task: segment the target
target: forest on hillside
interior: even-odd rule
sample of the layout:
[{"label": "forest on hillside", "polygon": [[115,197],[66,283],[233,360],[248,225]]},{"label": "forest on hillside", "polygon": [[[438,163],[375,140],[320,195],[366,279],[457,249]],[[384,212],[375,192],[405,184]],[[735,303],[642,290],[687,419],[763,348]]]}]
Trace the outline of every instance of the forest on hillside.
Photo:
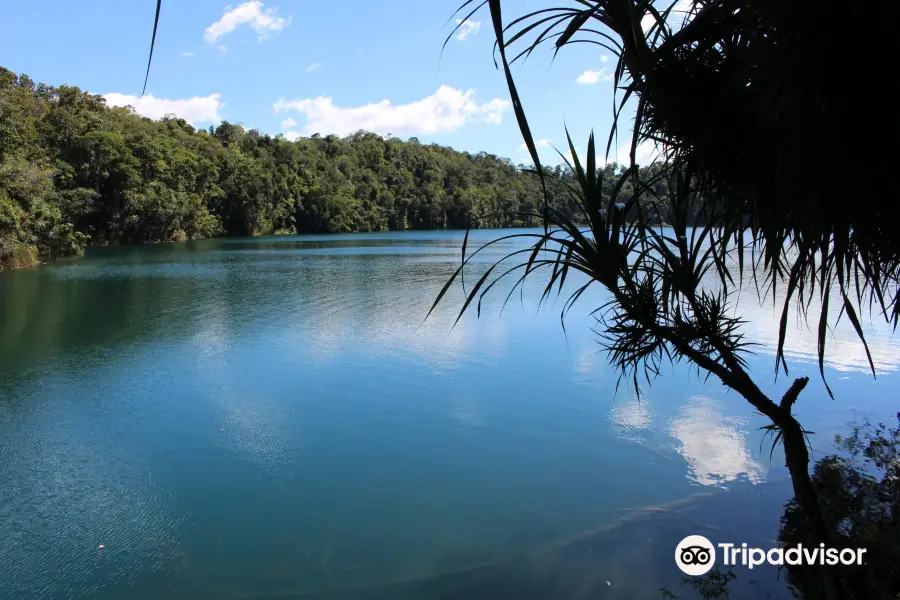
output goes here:
[{"label": "forest on hillside", "polygon": [[[543,199],[539,177],[506,159],[487,153],[472,154],[437,145],[361,132],[345,137],[315,135],[291,141],[226,122],[200,130],[172,114],[156,121],[137,115],[132,109],[108,107],[103,98],[67,85],[52,87],[0,67],[0,266],[21,266],[81,252],[88,245],[150,243],[219,236],[244,236],[275,233],[341,232],[480,227],[513,227],[539,224],[528,213],[541,210]],[[572,216],[575,206],[565,187],[571,175],[559,166],[547,170],[550,204]],[[604,167],[609,176],[622,170],[614,164]]]}]

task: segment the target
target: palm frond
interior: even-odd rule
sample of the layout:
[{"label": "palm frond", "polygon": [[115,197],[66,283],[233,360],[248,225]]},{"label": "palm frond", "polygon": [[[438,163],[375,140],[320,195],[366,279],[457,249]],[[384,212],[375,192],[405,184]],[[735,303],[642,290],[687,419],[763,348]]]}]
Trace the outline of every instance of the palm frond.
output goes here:
[{"label": "palm frond", "polygon": [[[638,145],[648,141],[663,143],[663,168],[680,203],[698,205],[708,224],[700,229],[704,242],[691,241],[690,250],[676,245],[662,291],[667,299],[673,294],[670,285],[686,285],[709,272],[715,273],[722,287],[742,286],[747,267],[759,296],[781,302],[775,373],[788,370],[784,354],[789,310],[793,307],[807,320],[817,288],[822,299],[818,321],[818,359],[823,380],[829,303],[823,294],[838,292],[842,310],[865,346],[871,370],[875,371],[859,316],[864,305],[896,328],[900,318],[900,205],[874,177],[848,187],[836,183],[825,170],[850,133],[829,131],[823,124],[855,123],[858,104],[826,93],[833,85],[827,64],[835,59],[824,32],[850,29],[850,35],[865,36],[864,46],[888,44],[889,32],[875,36],[870,18],[858,11],[842,11],[835,5],[739,0],[697,0],[690,3],[681,23],[674,23],[678,1],[658,8],[646,0],[575,0],[572,6],[546,7],[517,17],[502,27],[500,0],[489,1],[500,58],[529,154],[538,159],[505,56],[509,46],[524,45],[512,62],[529,57],[540,46],[551,42],[553,55],[568,46],[588,40],[603,44],[617,59],[613,88],[623,95],[615,99],[606,152],[608,158],[627,104],[636,97],[638,101],[631,138],[631,167],[635,164]],[[583,192],[584,213],[591,222],[601,213],[588,177],[597,163],[582,166],[575,155],[570,165]],[[684,214],[683,205],[663,206],[640,201],[636,210],[675,218]],[[877,1],[884,15],[900,16],[897,3]],[[651,243],[661,252],[669,243],[651,235]],[[687,230],[690,220],[669,223],[679,231]],[[646,32],[640,23],[645,17],[653,22]],[[801,64],[810,77],[797,79]],[[876,129],[864,132],[873,140],[880,135]],[[639,171],[629,173],[636,188]],[[809,65],[821,65],[823,69],[811,71]]]},{"label": "palm frond", "polygon": [[149,75],[155,44],[160,15],[162,0],[157,0],[156,11],[155,15],[152,35],[147,67],[145,78],[142,90],[142,96],[145,94],[147,85],[149,79]]}]

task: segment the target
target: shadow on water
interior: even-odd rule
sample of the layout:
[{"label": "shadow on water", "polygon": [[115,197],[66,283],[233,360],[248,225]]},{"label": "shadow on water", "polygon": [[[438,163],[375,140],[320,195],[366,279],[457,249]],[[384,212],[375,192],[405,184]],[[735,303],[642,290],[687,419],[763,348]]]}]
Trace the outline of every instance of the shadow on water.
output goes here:
[{"label": "shadow on water", "polygon": [[[324,585],[319,589],[273,589],[264,591],[196,590],[200,596],[255,600],[303,599],[314,600],[545,600],[552,599],[585,600],[608,599],[625,600],[662,598],[660,587],[681,593],[682,574],[674,564],[674,548],[686,535],[704,535],[715,543],[728,542],[765,548],[777,545],[776,539],[758,533],[748,535],[745,526],[736,534],[735,521],[765,524],[754,531],[777,532],[777,520],[789,491],[785,479],[761,486],[747,487],[740,490],[704,492],[661,506],[620,511],[621,517],[608,525],[533,551],[499,561],[405,579],[346,585],[336,582],[343,567],[323,561],[316,565],[298,564],[298,570],[317,570]],[[739,565],[735,571],[738,577],[729,587],[735,598],[791,598],[776,569],[760,566],[751,571]]]}]

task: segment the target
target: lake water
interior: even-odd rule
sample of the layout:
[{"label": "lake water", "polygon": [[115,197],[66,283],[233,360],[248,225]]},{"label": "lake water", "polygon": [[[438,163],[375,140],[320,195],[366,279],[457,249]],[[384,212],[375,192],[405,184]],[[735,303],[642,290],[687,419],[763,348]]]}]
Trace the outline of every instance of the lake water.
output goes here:
[{"label": "lake water", "polygon": [[[585,317],[605,298],[598,289],[586,294],[561,330],[558,306],[535,310],[539,289],[530,286],[498,315],[505,291],[451,328],[462,295],[458,290],[424,323],[430,304],[459,261],[461,231],[211,240],[183,244],[91,250],[84,259],[0,275],[0,598],[659,598],[658,588],[680,581],[672,556],[675,542],[688,533],[771,545],[789,487],[779,454],[771,458],[757,428],[765,423],[743,399],[681,367],[667,371],[639,400],[626,384],[619,389]],[[812,377],[796,408],[819,450],[832,451],[831,438],[863,415],[886,421],[896,409],[898,346],[884,326],[869,333],[879,377],[866,373],[863,349],[846,325],[840,325],[830,341],[827,374],[837,399],[829,400],[818,377],[813,332],[796,329],[788,340],[790,372]],[[764,390],[780,397],[790,380],[774,380],[773,345],[778,315],[746,294],[740,304],[750,338],[762,344],[750,365]],[[778,589],[771,572],[738,579]],[[474,231],[470,245],[507,232]],[[485,256],[487,260],[517,246],[514,239]]]}]

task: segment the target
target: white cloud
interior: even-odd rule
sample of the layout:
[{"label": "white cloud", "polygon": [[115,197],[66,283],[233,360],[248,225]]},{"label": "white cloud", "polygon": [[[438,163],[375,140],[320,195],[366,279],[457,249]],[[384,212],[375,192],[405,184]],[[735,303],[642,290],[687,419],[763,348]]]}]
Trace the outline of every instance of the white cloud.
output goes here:
[{"label": "white cloud", "polygon": [[[536,148],[540,149],[541,148],[548,148],[552,146],[552,140],[548,139],[539,139],[534,141]],[[520,147],[520,150],[527,152],[528,151],[527,146],[524,142]]]},{"label": "white cloud", "polygon": [[[693,6],[693,0],[679,0],[670,12],[666,22],[669,27],[678,30],[684,22],[692,17],[689,13]],[[657,22],[655,18],[652,14],[648,13],[641,20],[642,31],[645,33]]]},{"label": "white cloud", "polygon": [[[605,143],[595,139],[595,159],[598,166],[604,166],[608,163],[614,162],[620,165],[629,165],[631,143],[626,143],[611,151],[608,161],[605,155]],[[662,148],[651,141],[646,140],[638,144],[635,158],[637,165],[646,166],[664,158]],[[586,164],[586,146],[575,147],[582,165]],[[570,152],[567,148],[561,151],[572,162],[572,157]],[[560,157],[559,163],[564,163]]]},{"label": "white cloud", "polygon": [[215,123],[221,121],[218,111],[225,105],[221,101],[221,95],[216,93],[203,97],[197,96],[185,99],[171,99],[157,98],[150,94],[141,97],[116,93],[109,93],[103,95],[108,106],[131,106],[137,114],[153,119],[159,119],[168,114],[174,114],[192,123],[210,122]]},{"label": "white cloud", "polygon": [[204,39],[211,44],[216,42],[219,38],[232,32],[242,25],[249,25],[256,31],[259,41],[263,41],[272,32],[280,31],[290,25],[292,17],[283,18],[275,15],[275,9],[264,9],[264,3],[258,0],[245,2],[235,7],[227,6],[223,16],[205,30]]},{"label": "white cloud", "polygon": [[306,121],[303,131],[307,136],[313,133],[346,135],[361,129],[384,135],[389,133],[399,136],[434,133],[453,130],[474,122],[497,124],[502,122],[503,114],[511,103],[496,97],[485,104],[479,104],[474,100],[475,90],[471,89],[466,91],[443,85],[433,94],[425,98],[405,104],[395,105],[386,99],[379,102],[356,107],[340,107],[334,105],[331,97],[321,97],[296,100],[279,100],[274,106],[275,112],[296,111],[305,117]]},{"label": "white cloud", "polygon": [[470,35],[477,34],[482,23],[479,21],[464,20],[456,19],[456,21],[459,26],[457,37],[458,40],[465,41]]},{"label": "white cloud", "polygon": [[292,142],[301,137],[301,133],[294,131],[288,131],[290,132],[285,132],[284,135],[285,139]]},{"label": "white cloud", "polygon": [[227,52],[227,47],[224,45],[219,45],[215,47],[223,54]]},{"label": "white cloud", "polygon": [[308,73],[316,70],[320,68],[321,64],[317,62],[314,62],[306,67],[304,71]]},{"label": "white cloud", "polygon": [[180,56],[185,57],[191,57],[195,54],[191,51],[181,52]]},{"label": "white cloud", "polygon": [[[663,147],[649,140],[644,140],[638,144],[635,154],[635,160],[638,165],[646,166],[657,161],[664,159]],[[630,164],[630,158],[631,144],[627,143],[618,148],[615,160],[617,163],[626,165]]]},{"label": "white cloud", "polygon": [[674,8],[670,14],[670,18],[674,17],[682,20],[689,16],[688,14],[692,9],[694,4],[694,0],[679,0]]},{"label": "white cloud", "polygon": [[605,63],[609,61],[609,56],[605,55],[601,55],[600,59],[601,61],[601,62]]},{"label": "white cloud", "polygon": [[289,118],[281,122],[281,127],[288,130],[291,129],[297,125],[297,121],[293,118]]},{"label": "white cloud", "polygon": [[613,76],[606,67],[603,67],[599,70],[594,71],[590,70],[584,71],[575,81],[580,84],[590,85],[598,83],[600,81],[605,81],[612,80]]}]

